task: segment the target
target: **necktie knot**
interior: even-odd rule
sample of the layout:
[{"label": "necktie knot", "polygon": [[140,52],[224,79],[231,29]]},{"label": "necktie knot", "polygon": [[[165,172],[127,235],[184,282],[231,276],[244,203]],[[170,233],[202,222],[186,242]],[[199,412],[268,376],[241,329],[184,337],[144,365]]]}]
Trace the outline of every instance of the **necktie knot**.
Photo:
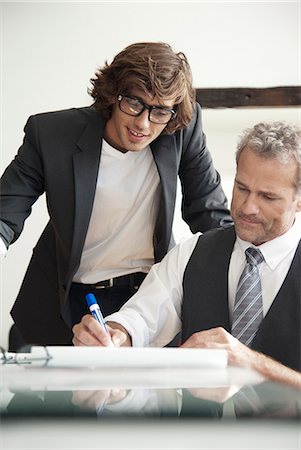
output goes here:
[{"label": "necktie knot", "polygon": [[252,247],[250,247],[245,250],[246,259],[247,263],[253,266],[255,265],[256,266],[261,263],[264,259],[264,258],[260,250]]}]

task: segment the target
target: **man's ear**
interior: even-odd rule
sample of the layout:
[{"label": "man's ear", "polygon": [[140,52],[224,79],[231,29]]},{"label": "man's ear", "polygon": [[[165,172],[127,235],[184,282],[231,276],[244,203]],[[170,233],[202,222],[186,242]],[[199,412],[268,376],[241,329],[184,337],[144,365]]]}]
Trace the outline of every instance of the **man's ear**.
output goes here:
[{"label": "man's ear", "polygon": [[301,197],[299,197],[299,199],[297,203],[296,210],[296,212],[300,212],[301,210]]}]

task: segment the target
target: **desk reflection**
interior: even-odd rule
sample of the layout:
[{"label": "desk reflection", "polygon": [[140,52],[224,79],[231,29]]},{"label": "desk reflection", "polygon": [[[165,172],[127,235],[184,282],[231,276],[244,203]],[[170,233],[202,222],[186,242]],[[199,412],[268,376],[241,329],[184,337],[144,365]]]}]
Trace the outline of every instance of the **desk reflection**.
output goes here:
[{"label": "desk reflection", "polygon": [[301,414],[301,392],[276,383],[264,382],[256,385],[249,385],[239,388],[235,386],[210,388],[161,389],[148,389],[144,388],[130,389],[117,388],[93,390],[84,389],[69,391],[29,391],[15,390],[14,394],[7,406],[1,412],[2,417],[49,416],[86,416],[98,418],[113,417],[152,417],[195,418],[228,419],[237,420],[245,418],[275,418],[300,420]]}]

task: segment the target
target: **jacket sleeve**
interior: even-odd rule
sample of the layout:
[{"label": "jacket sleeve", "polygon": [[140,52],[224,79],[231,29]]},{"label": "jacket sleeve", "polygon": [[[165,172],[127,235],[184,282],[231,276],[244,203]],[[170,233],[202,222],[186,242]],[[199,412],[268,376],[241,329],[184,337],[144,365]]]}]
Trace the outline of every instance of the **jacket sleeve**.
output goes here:
[{"label": "jacket sleeve", "polygon": [[0,234],[7,247],[17,239],[23,230],[25,220],[31,213],[32,206],[39,197],[44,191],[43,170],[43,166],[38,149],[38,134],[34,124],[34,117],[28,119],[24,129],[25,135],[23,143],[14,159],[5,170],[0,181]]},{"label": "jacket sleeve", "polygon": [[228,204],[226,196],[222,188],[220,176],[213,164],[212,157],[206,145],[206,137],[202,130],[201,109],[197,102],[194,116],[191,122],[183,132],[183,150],[179,170],[182,192],[182,217],[189,226],[193,233],[199,232],[204,232],[210,229],[232,223],[232,220],[228,208]]}]

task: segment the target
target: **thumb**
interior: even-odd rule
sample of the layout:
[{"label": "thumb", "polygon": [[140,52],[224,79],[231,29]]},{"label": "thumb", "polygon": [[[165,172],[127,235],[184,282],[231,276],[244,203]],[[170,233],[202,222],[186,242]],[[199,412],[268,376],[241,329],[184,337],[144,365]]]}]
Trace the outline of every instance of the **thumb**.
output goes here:
[{"label": "thumb", "polygon": [[127,338],[126,334],[123,332],[119,330],[114,330],[114,331],[111,335],[111,339],[115,347],[120,347],[126,342]]}]

